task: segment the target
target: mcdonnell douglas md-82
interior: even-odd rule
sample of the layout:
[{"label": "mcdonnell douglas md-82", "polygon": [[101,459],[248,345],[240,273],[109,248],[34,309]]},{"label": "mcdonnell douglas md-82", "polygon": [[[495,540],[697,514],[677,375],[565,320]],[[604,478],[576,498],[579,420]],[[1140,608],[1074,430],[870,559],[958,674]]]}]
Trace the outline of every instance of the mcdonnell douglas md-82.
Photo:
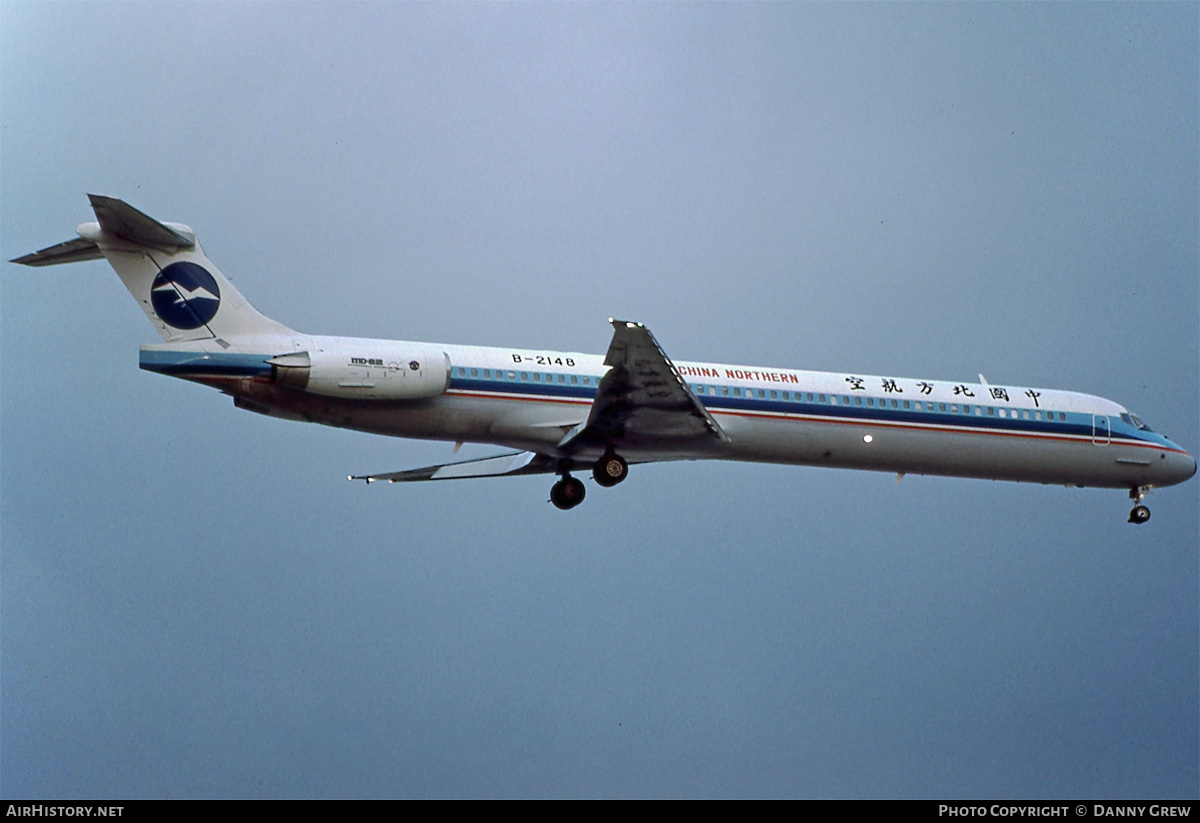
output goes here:
[{"label": "mcdonnell douglas md-82", "polygon": [[1113,400],[1067,391],[974,383],[673,361],[644,325],[612,319],[613,333],[606,355],[310,335],[294,331],[256,311],[206,257],[189,226],[155,220],[116,198],[89,195],[96,221],[79,224],[76,238],[14,260],[33,267],[105,258],[163,338],[163,342],[140,347],[140,368],[210,385],[231,396],[236,407],[276,417],[402,437],[495,444],[515,451],[484,459],[350,478],[390,483],[542,473],[558,475],[549,498],[560,509],[571,509],[585,498],[585,484],[571,473],[589,470],[598,485],[611,488],[626,479],[630,464],[680,460],[739,460],[1126,489],[1135,503],[1128,522],[1144,523],[1151,515],[1142,498],[1154,487],[1182,483],[1198,470],[1194,458]]}]

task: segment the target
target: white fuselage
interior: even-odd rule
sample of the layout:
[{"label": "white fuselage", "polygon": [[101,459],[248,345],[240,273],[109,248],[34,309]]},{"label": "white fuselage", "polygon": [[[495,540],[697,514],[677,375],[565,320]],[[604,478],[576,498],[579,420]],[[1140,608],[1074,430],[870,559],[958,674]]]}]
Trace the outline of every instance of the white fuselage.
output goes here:
[{"label": "white fuselage", "polygon": [[[726,459],[1130,489],[1179,483],[1196,473],[1196,461],[1183,449],[1143,426],[1124,407],[1103,398],[1067,391],[1000,385],[675,361],[676,369],[728,436],[728,441],[641,436],[621,448],[630,464],[660,460]],[[211,341],[143,346],[142,367],[220,386],[242,407],[268,414],[400,437],[497,444],[587,463],[600,457],[604,447],[562,454],[557,451],[565,433],[586,421],[606,366],[602,355],[298,335],[244,342],[228,350]],[[349,367],[335,397],[297,390],[273,381],[269,358],[300,351],[338,353]],[[388,399],[388,381],[400,381],[417,351],[427,364],[431,350],[446,356],[449,372],[445,391],[420,399]]]}]

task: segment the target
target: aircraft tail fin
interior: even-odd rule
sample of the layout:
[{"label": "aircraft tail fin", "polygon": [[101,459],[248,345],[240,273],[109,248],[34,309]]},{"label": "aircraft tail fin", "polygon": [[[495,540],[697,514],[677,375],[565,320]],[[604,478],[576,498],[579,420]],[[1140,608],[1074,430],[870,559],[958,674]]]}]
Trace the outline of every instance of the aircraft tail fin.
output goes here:
[{"label": "aircraft tail fin", "polygon": [[81,224],[77,229],[79,237],[13,260],[17,263],[39,267],[106,258],[165,341],[174,342],[214,338],[231,339],[288,333],[292,330],[256,311],[206,256],[189,227],[180,224],[159,222],[118,199],[97,195],[88,195],[98,221]]}]

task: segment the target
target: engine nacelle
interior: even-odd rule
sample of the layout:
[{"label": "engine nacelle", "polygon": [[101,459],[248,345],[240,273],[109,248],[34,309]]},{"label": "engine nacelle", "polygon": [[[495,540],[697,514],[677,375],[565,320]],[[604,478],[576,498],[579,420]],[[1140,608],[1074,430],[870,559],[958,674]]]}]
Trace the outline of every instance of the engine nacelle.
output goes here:
[{"label": "engine nacelle", "polygon": [[445,392],[449,385],[451,374],[449,354],[428,346],[364,340],[360,343],[347,341],[347,345],[281,355],[267,361],[272,367],[272,381],[319,395],[335,397],[387,400],[405,400],[435,397]]}]

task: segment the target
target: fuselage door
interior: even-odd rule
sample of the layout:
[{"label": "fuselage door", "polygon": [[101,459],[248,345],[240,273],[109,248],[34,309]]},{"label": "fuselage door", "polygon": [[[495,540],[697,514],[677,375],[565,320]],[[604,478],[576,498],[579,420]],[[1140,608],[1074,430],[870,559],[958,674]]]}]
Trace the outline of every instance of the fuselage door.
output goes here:
[{"label": "fuselage door", "polygon": [[1093,415],[1093,443],[1098,446],[1109,445],[1111,434],[1109,417],[1104,415]]}]

